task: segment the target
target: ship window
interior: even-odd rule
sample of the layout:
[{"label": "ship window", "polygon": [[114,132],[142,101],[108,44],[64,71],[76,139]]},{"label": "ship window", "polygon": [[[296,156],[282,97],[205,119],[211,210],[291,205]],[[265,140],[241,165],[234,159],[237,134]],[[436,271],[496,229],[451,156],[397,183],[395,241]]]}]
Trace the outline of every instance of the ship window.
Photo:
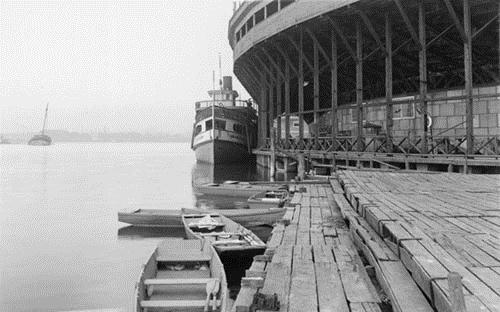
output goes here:
[{"label": "ship window", "polygon": [[295,1],[293,0],[280,0],[281,2],[281,9],[289,5]]},{"label": "ship window", "polygon": [[226,121],[224,120],[220,120],[216,119],[215,122],[215,129],[221,130],[225,130],[226,125]]},{"label": "ship window", "polygon": [[202,130],[202,126],[201,125],[197,125],[195,129],[195,135],[199,134]]},{"label": "ship window", "polygon": [[205,124],[205,130],[207,131],[212,129],[212,120],[207,120]]},{"label": "ship window", "polygon": [[246,28],[244,24],[243,26],[240,30],[241,34],[241,37],[244,37],[246,33]]},{"label": "ship window", "polygon": [[264,20],[265,16],[264,18],[264,8],[262,8],[262,9],[256,12],[255,15],[255,25],[259,23]]},{"label": "ship window", "polygon": [[268,17],[272,15],[278,11],[278,0],[274,0],[266,6],[267,16]]},{"label": "ship window", "polygon": [[247,30],[248,31],[253,28],[253,17],[247,20],[249,21],[246,22]]},{"label": "ship window", "polygon": [[298,122],[294,122],[293,125],[295,127],[299,127],[299,123]]},{"label": "ship window", "polygon": [[234,124],[233,127],[234,132],[236,132],[240,134],[243,134],[244,132],[244,127],[240,124]]},{"label": "ship window", "polygon": [[236,34],[236,40],[238,43],[240,39],[240,35],[239,30]]}]

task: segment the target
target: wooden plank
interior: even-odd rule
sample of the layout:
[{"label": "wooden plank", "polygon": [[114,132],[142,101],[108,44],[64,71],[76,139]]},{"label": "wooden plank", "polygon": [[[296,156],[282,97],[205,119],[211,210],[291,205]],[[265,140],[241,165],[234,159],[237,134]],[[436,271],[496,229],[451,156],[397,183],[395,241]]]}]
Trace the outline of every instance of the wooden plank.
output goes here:
[{"label": "wooden plank", "polygon": [[498,270],[496,271],[491,268],[483,267],[471,267],[467,269],[469,270],[487,285],[494,291],[496,292],[496,294],[500,295],[500,271]]},{"label": "wooden plank", "polygon": [[318,306],[320,312],[329,312],[333,311],[340,312],[349,312],[347,300],[344,294],[344,291],[337,267],[333,262],[314,262],[318,295]]},{"label": "wooden plank", "polygon": [[312,260],[307,259],[307,250],[300,250],[304,251],[300,253],[294,252],[292,279],[289,300],[289,312],[316,311],[318,305],[314,267]]},{"label": "wooden plank", "polygon": [[349,304],[351,312],[380,312],[382,311],[378,305],[379,304],[371,303],[351,303]]},{"label": "wooden plank", "polygon": [[231,310],[233,312],[250,312],[250,306],[252,305],[254,296],[257,291],[257,289],[249,287],[241,287],[241,288]]},{"label": "wooden plank", "polygon": [[290,276],[291,272],[290,268],[285,265],[281,263],[269,263],[268,266],[263,288],[259,291],[263,294],[272,295],[277,294],[278,299],[280,302],[280,311],[287,312],[289,303],[288,299],[290,286]]}]

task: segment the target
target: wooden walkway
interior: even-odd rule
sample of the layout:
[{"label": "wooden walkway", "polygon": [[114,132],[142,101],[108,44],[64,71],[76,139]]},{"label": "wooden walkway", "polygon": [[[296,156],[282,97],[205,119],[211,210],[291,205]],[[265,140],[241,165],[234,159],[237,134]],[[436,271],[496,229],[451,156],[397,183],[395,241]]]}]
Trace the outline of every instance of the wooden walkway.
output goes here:
[{"label": "wooden walkway", "polygon": [[394,254],[398,257],[425,295],[428,301],[440,312],[452,312],[447,276],[451,272],[456,272],[462,276],[467,311],[500,311],[500,176],[488,175],[434,174],[409,173],[403,174],[360,171],[341,171],[338,176],[341,186],[332,180],[332,186],[345,190],[347,200],[340,198],[338,202],[344,206],[345,216],[354,215],[368,223],[377,233]]},{"label": "wooden walkway", "polygon": [[[296,311],[381,312],[385,302],[390,301],[395,311],[432,312],[431,307],[397,256],[369,226],[362,218],[357,216],[346,200],[342,187],[338,184],[296,185],[297,190],[282,221],[275,226],[265,254],[254,258],[254,262],[242,280],[242,287],[233,307],[233,311],[249,311],[255,294],[276,295],[280,303],[280,311]],[[370,259],[362,258],[358,250],[365,250]],[[379,282],[373,280],[368,275],[377,275]]]}]

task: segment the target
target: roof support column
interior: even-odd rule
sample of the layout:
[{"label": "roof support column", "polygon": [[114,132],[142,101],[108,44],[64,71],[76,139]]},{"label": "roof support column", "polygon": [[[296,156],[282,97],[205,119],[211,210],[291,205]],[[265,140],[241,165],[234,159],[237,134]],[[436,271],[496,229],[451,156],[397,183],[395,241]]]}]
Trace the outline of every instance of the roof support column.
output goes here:
[{"label": "roof support column", "polygon": [[465,33],[464,50],[464,68],[465,84],[466,106],[466,128],[467,150],[467,154],[473,154],[473,146],[474,142],[473,129],[473,104],[472,91],[473,85],[472,62],[472,41],[471,18],[471,14],[469,0],[463,0],[464,29]]},{"label": "roof support column", "polygon": [[268,107],[267,98],[267,83],[266,78],[264,73],[261,74],[260,93],[260,98],[259,113],[259,117],[260,123],[259,121],[260,128],[259,126],[260,132],[259,138],[261,141],[259,145],[261,145],[259,146],[265,145],[267,137],[267,105]]},{"label": "roof support column", "polygon": [[285,83],[284,81],[285,102],[285,148],[289,149],[290,135],[290,65],[288,61],[285,61]]},{"label": "roof support column", "polygon": [[338,125],[337,119],[338,97],[338,57],[336,36],[334,31],[332,31],[331,38],[331,63],[332,61],[331,70],[331,112],[332,116],[331,119],[332,125],[331,130],[332,142],[333,150],[336,150],[337,146],[336,141]]},{"label": "roof support column", "polygon": [[420,50],[419,51],[419,64],[420,96],[420,100],[422,116],[423,128],[423,133],[422,140],[423,144],[422,149],[422,153],[426,154],[428,150],[428,131],[427,127],[428,123],[427,102],[427,69],[426,46],[426,36],[425,13],[424,0],[419,0],[418,9],[418,22]]},{"label": "roof support column", "polygon": [[393,107],[392,103],[393,91],[393,83],[392,60],[392,31],[389,13],[385,13],[385,46],[386,50],[385,57],[385,82],[386,104],[386,141],[388,152],[393,152],[393,139],[392,135],[393,123]]},{"label": "roof support column", "polygon": [[318,145],[319,131],[320,130],[319,123],[319,108],[320,110],[319,103],[319,55],[318,42],[315,40],[313,40],[313,100],[315,132],[314,131],[315,145]]},{"label": "roof support column", "polygon": [[[277,108],[276,112],[277,118],[277,140],[280,141],[281,139],[281,124],[282,104],[282,82],[281,78],[282,72],[278,72],[277,75],[276,80],[276,84]],[[278,68],[277,71],[281,71],[281,68]]]},{"label": "roof support column", "polygon": [[357,151],[362,151],[364,146],[363,137],[363,87],[363,68],[362,64],[363,60],[363,42],[361,30],[361,25],[358,19],[356,22],[356,93],[357,115]]},{"label": "roof support column", "polygon": [[304,108],[304,89],[303,91],[304,83],[304,75],[303,64],[304,60],[303,45],[303,32],[301,28],[300,33],[300,40],[298,64],[298,97],[299,131],[299,141],[303,143],[304,133],[304,118],[303,114]]},{"label": "roof support column", "polygon": [[268,104],[268,126],[269,136],[267,137],[271,138],[274,136],[270,133],[274,131],[274,117],[275,107],[276,103],[274,99],[274,94],[275,82],[274,84],[270,83],[269,86],[269,92],[268,97],[269,95]]}]

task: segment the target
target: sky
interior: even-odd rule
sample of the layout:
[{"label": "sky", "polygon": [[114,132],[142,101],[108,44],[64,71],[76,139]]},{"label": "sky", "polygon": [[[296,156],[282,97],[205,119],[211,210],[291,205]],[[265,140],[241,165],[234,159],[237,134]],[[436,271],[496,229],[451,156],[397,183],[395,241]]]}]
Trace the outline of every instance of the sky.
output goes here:
[{"label": "sky", "polygon": [[[207,91],[213,86],[213,71],[219,76],[218,54],[221,53],[222,75],[232,75],[232,52],[227,39],[228,22],[233,12],[233,2],[228,0],[88,1],[83,0],[75,1],[0,1],[0,133],[41,131],[44,107],[49,102],[48,129],[62,129],[81,132],[116,131],[161,132],[190,134],[194,117],[194,101],[208,99]],[[235,82],[235,88],[244,100],[249,97],[239,83]]]}]

